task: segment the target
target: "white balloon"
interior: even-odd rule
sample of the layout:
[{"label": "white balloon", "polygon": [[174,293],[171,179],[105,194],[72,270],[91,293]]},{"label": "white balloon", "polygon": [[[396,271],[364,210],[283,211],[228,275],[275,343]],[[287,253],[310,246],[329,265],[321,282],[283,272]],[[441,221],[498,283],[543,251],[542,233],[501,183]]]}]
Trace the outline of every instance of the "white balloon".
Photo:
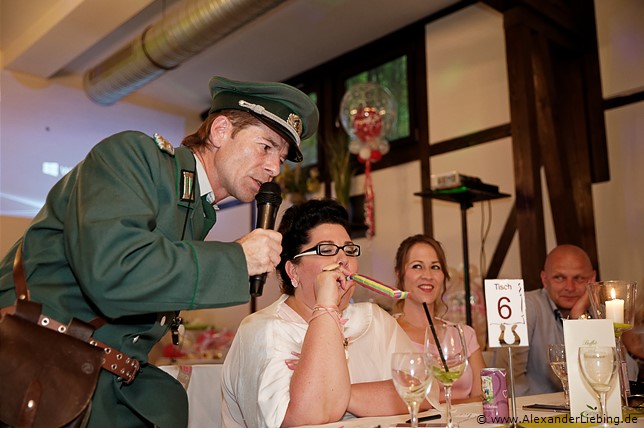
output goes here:
[{"label": "white balloon", "polygon": [[354,154],[358,154],[363,145],[364,144],[360,141],[356,139],[354,140],[352,140],[349,145],[349,149],[350,153]]},{"label": "white balloon", "polygon": [[370,159],[371,154],[371,150],[369,147],[365,146],[359,151],[359,156],[361,159],[366,160]]}]

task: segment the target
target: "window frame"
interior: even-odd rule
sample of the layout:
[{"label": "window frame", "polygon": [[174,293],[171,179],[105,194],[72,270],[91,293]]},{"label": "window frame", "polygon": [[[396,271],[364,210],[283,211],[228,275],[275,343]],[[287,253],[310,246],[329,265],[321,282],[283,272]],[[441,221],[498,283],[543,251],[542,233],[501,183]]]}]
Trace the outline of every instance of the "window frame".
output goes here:
[{"label": "window frame", "polygon": [[[390,167],[417,160],[428,154],[428,126],[425,39],[425,22],[418,22],[374,41],[289,79],[285,82],[307,93],[316,92],[318,99],[318,107],[320,111],[320,124],[318,130],[318,167],[321,179],[325,182],[325,194],[330,195],[330,179],[326,166],[325,151],[322,142],[338,133],[346,134],[340,123],[339,116],[340,104],[345,92],[345,81],[358,74],[380,66],[403,56],[407,56],[407,73],[409,120],[409,136],[390,141],[390,151],[379,161],[372,164],[372,171]],[[352,164],[356,167],[358,175],[364,173],[364,165],[358,162],[356,156],[352,154]]]}]

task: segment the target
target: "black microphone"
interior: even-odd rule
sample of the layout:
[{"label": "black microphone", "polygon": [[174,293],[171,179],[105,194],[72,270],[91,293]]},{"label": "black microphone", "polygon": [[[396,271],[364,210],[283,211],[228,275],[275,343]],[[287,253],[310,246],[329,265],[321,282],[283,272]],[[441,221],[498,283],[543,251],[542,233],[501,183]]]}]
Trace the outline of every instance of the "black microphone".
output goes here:
[{"label": "black microphone", "polygon": [[[276,182],[266,182],[261,185],[258,193],[255,198],[257,203],[257,217],[256,228],[269,229],[273,229],[275,225],[276,216],[280,205],[282,201],[281,194],[281,188]],[[254,275],[249,278],[250,284],[250,294],[255,297],[263,295],[263,287],[266,280],[267,273],[257,275]]]}]

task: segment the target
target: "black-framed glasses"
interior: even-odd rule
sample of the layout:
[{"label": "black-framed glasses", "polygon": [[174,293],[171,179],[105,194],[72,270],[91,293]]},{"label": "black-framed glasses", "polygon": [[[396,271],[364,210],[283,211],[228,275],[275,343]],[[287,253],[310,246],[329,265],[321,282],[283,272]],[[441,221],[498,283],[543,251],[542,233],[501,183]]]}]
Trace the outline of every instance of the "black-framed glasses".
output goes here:
[{"label": "black-framed glasses", "polygon": [[302,252],[293,257],[293,259],[308,255],[333,256],[337,254],[341,250],[349,257],[357,257],[361,255],[360,246],[356,244],[347,244],[340,246],[330,243],[321,243]]}]

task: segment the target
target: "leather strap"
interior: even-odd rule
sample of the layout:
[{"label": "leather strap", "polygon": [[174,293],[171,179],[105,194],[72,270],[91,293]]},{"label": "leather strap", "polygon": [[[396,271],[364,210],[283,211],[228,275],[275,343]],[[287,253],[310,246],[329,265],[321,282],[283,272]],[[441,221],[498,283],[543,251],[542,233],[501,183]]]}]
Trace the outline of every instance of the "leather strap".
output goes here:
[{"label": "leather strap", "polygon": [[124,383],[129,384],[134,380],[140,369],[139,361],[92,337],[94,330],[105,324],[106,320],[102,317],[98,317],[86,323],[74,318],[66,325],[42,314],[42,304],[29,301],[29,294],[25,278],[24,268],[22,260],[22,244],[20,242],[14,260],[13,275],[17,298],[16,306],[2,308],[2,314],[15,314],[40,326],[69,335],[104,350],[102,368],[114,374],[122,379]]},{"label": "leather strap", "polygon": [[[88,337],[86,342],[94,346],[101,347],[104,351],[102,364],[102,368],[114,374],[123,379],[124,383],[129,384],[134,380],[140,368],[140,364],[138,360],[134,359],[114,348],[92,337]],[[57,331],[61,333],[66,333],[69,327],[49,317],[41,315],[38,324],[49,329]]]},{"label": "leather strap", "polygon": [[16,296],[18,300],[29,300],[28,288],[26,283],[24,269],[22,261],[22,242],[20,242],[17,249],[14,260],[13,267],[13,272],[14,286],[16,290]]}]

